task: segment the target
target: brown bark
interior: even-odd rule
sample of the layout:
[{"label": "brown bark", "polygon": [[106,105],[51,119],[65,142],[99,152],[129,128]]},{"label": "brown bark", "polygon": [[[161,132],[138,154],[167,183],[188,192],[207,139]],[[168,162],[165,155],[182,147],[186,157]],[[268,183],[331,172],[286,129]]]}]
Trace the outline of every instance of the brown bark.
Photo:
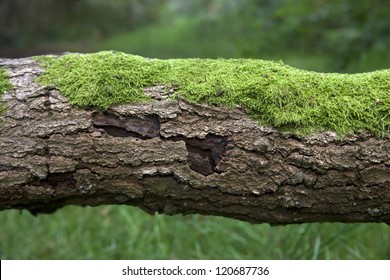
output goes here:
[{"label": "brown bark", "polygon": [[[44,70],[30,58],[20,59],[0,60],[0,64],[8,69],[15,88],[1,97],[9,108],[2,117],[3,122],[0,129],[0,209],[28,209],[33,213],[51,212],[60,207],[71,204],[81,205],[124,204],[138,206],[150,213],[181,214],[197,213],[229,217],[256,223],[286,224],[291,223],[334,221],[347,222],[390,222],[390,143],[388,139],[378,139],[369,134],[352,135],[339,141],[334,133],[324,133],[301,137],[279,132],[273,128],[260,126],[239,109],[230,110],[191,103],[184,100],[157,99],[151,103],[115,106],[104,112],[74,108],[57,89],[40,86],[33,81]],[[159,96],[160,87],[145,89],[147,94]]]}]

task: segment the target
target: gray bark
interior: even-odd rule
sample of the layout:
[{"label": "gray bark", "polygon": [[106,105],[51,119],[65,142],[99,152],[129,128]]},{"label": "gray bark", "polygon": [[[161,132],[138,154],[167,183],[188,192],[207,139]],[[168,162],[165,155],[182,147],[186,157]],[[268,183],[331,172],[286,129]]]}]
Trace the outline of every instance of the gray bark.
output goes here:
[{"label": "gray bark", "polygon": [[51,212],[67,204],[81,205],[122,204],[137,206],[152,214],[156,212],[170,215],[195,213],[224,216],[256,223],[286,224],[308,222],[390,222],[390,144],[388,139],[377,139],[368,133],[348,136],[340,141],[335,134],[330,132],[301,137],[279,132],[275,128],[261,126],[249,118],[239,107],[230,110],[192,103],[182,99],[174,100],[161,98],[161,86],[145,89],[145,93],[157,97],[152,103],[117,105],[104,112],[75,108],[55,87],[42,87],[34,82],[35,77],[44,71],[36,62],[29,58],[19,59],[0,59],[0,66],[6,67],[15,88],[1,96],[8,109],[1,118],[3,122],[0,126],[0,210],[11,209],[27,209],[34,213]]}]

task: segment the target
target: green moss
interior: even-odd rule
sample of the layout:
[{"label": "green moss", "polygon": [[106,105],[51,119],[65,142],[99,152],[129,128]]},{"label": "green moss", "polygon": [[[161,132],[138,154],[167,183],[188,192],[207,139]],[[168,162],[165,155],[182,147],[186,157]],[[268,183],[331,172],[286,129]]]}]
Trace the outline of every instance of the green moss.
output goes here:
[{"label": "green moss", "polygon": [[4,69],[0,69],[0,94],[2,94],[7,91],[11,89],[12,89],[12,84],[10,83],[8,79],[8,75]]},{"label": "green moss", "polygon": [[160,84],[174,84],[179,87],[177,93],[190,101],[230,107],[238,105],[246,109],[254,119],[265,125],[272,125],[280,129],[285,129],[300,133],[329,130],[334,131],[341,135],[357,132],[369,131],[380,137],[390,137],[390,69],[360,74],[329,74],[300,70],[278,62],[249,59],[174,59],[166,60],[150,59],[118,52],[105,51],[93,54],[68,54],[56,59],[45,60],[47,70],[38,80],[42,85],[56,85],[72,104],[82,107],[92,107],[104,110],[114,104],[149,101],[143,93],[143,87]]},{"label": "green moss", "polygon": [[[1,95],[5,92],[13,88],[12,84],[8,81],[8,76],[5,70],[4,69],[0,69],[0,97],[1,99]],[[0,101],[0,115],[4,112],[5,108]]]}]

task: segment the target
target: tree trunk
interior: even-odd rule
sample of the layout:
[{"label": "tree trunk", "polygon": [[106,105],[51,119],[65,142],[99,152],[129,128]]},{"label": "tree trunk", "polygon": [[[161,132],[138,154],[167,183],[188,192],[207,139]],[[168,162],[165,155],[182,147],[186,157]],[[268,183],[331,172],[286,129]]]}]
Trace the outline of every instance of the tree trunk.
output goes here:
[{"label": "tree trunk", "polygon": [[310,222],[390,222],[390,143],[388,139],[378,139],[368,133],[345,137],[341,140],[333,133],[329,132],[302,137],[280,132],[273,128],[260,126],[238,108],[232,110],[190,103],[185,100],[160,99],[159,94],[163,85],[145,89],[145,93],[157,97],[152,103],[117,105],[104,112],[81,109],[71,106],[55,87],[42,87],[34,82],[35,78],[44,71],[37,62],[29,58],[19,59],[0,59],[0,66],[6,67],[15,88],[1,97],[8,108],[1,118],[0,133],[0,210],[11,209],[27,209],[34,213],[50,213],[65,205],[82,205],[123,204],[137,206],[152,214],[156,212],[170,215],[195,213],[224,216],[256,223],[284,224]]}]

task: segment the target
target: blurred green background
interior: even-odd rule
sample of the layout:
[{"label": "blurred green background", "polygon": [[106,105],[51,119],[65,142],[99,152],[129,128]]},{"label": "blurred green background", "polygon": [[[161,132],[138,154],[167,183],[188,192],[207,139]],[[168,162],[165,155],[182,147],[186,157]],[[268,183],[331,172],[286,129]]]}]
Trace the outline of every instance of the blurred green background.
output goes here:
[{"label": "blurred green background", "polygon": [[[194,0],[190,1],[170,0],[119,0],[115,1],[93,0],[1,0],[0,5],[0,57],[22,57],[40,54],[71,52],[92,52],[112,49],[145,56],[161,58],[180,57],[196,57],[255,58],[281,60],[286,63],[299,68],[325,72],[355,73],[390,68],[390,1],[382,0],[257,0]],[[390,259],[390,226],[383,224],[309,224],[274,227],[267,225],[254,225],[221,217],[191,216],[150,216],[135,208],[124,206],[77,207],[68,206],[51,215],[31,216],[28,212],[10,211],[0,212],[0,259]]]}]

